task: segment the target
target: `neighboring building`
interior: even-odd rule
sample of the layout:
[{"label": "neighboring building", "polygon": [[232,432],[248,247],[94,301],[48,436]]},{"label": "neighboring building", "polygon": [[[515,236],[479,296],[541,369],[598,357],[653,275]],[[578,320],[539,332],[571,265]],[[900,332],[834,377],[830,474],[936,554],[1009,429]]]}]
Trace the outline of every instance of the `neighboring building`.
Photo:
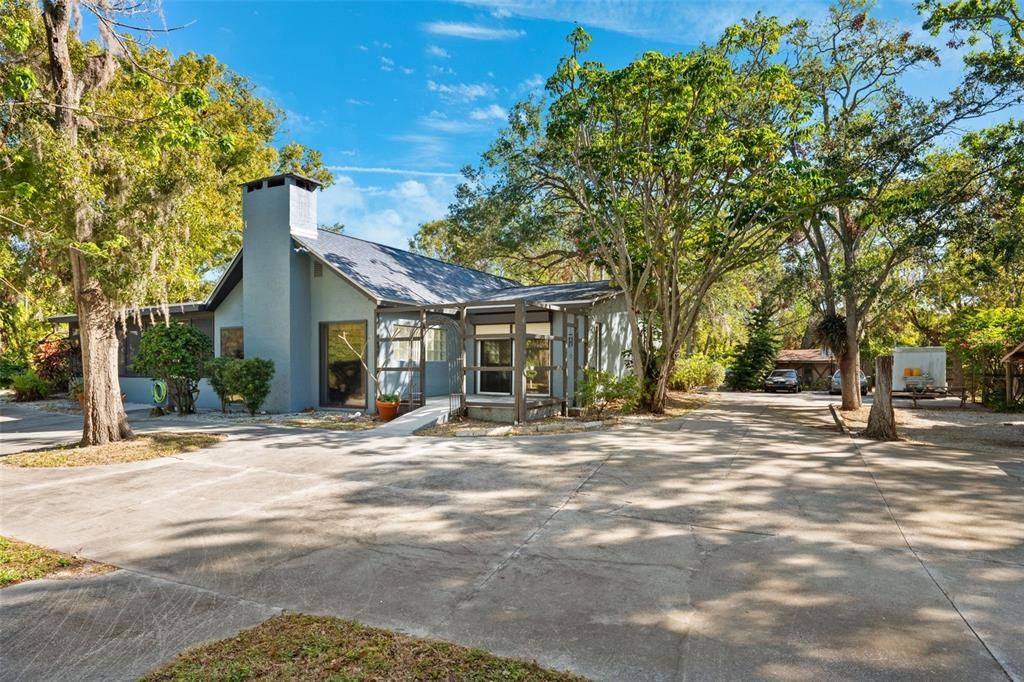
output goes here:
[{"label": "neighboring building", "polygon": [[830,351],[819,349],[786,349],[780,351],[777,356],[775,365],[777,369],[793,369],[797,370],[801,385],[810,387],[819,385],[826,386],[838,365]]},{"label": "neighboring building", "polygon": [[[624,353],[630,348],[630,332],[623,294],[604,281],[530,286],[407,251],[317,229],[317,182],[294,174],[280,174],[243,185],[243,246],[206,301],[169,305],[171,320],[195,325],[212,337],[215,356],[266,357],[275,363],[273,386],[264,408],[271,412],[291,412],[314,406],[374,412],[374,383],[359,358],[363,354],[371,372],[377,373],[386,392],[400,393],[407,406],[416,407],[428,396],[455,396],[461,408],[474,416],[504,421],[521,421],[574,407],[584,367],[594,367],[620,375],[627,371]],[[129,401],[150,402],[151,380],[130,372],[141,329],[130,324],[121,347],[121,385]],[[199,406],[215,408],[220,404],[205,380],[200,387]],[[162,306],[139,310],[146,323],[162,323]],[[70,324],[74,333],[75,315],[52,319]]]}]

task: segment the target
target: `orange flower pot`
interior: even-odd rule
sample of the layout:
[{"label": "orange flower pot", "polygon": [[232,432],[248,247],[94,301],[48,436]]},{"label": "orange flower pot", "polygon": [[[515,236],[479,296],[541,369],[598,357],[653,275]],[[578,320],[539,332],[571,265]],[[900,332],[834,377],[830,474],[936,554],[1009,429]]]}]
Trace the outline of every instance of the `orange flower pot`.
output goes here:
[{"label": "orange flower pot", "polygon": [[383,402],[377,399],[376,404],[377,413],[381,420],[386,422],[394,419],[397,417],[400,404],[399,402]]}]

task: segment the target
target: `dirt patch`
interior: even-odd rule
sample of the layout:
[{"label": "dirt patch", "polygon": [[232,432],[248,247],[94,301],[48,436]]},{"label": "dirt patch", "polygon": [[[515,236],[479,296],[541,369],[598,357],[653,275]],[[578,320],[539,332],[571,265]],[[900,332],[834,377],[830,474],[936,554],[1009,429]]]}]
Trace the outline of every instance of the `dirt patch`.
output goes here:
[{"label": "dirt patch", "polygon": [[[1024,449],[1024,415],[995,412],[979,405],[969,404],[961,409],[959,399],[939,399],[928,401],[919,401],[918,407],[897,403],[894,411],[899,435],[906,440],[962,450],[979,454],[983,453],[1001,456],[1019,456]],[[857,410],[841,412],[853,430],[865,429],[870,409],[868,405]]]},{"label": "dirt patch", "polygon": [[445,680],[514,680],[522,682],[583,681],[581,677],[540,667],[536,663],[495,656],[479,649],[404,635],[334,618],[292,614],[275,617],[234,637],[200,646],[185,652],[169,664],[143,678],[146,682],[210,679],[227,680],[369,680],[380,681]]},{"label": "dirt patch", "polygon": [[591,414],[575,417],[556,416],[532,421],[521,425],[514,425],[467,418],[454,418],[443,424],[420,430],[416,435],[432,437],[502,437],[561,433],[575,433],[609,428],[624,424],[650,423],[678,418],[710,402],[711,398],[705,395],[673,392],[669,392],[664,413],[657,414],[636,412],[624,413],[614,410],[606,410],[602,415]]},{"label": "dirt patch", "polygon": [[94,562],[78,557],[5,537],[0,537],[0,588],[35,579],[68,579],[100,574],[115,570],[112,566]]},{"label": "dirt patch", "polygon": [[75,444],[24,452],[0,457],[0,464],[26,468],[46,468],[103,465],[148,460],[197,450],[208,447],[225,439],[221,434],[162,432],[142,435],[130,440],[85,447]]}]

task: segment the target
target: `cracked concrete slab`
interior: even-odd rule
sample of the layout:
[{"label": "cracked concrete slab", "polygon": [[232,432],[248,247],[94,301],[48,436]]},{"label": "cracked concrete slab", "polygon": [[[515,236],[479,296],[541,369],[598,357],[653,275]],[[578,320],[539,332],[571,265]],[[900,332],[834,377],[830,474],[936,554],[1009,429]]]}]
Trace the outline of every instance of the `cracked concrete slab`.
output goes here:
[{"label": "cracked concrete slab", "polygon": [[[596,432],[511,439],[456,439],[338,434],[255,427],[217,427],[230,438],[204,451],[149,462],[60,470],[0,470],[0,533],[129,569],[106,576],[74,581],[29,583],[0,591],[0,641],[3,645],[3,678],[129,679],[183,647],[245,627],[282,608],[337,615],[421,635],[444,638],[604,679],[1024,679],[1024,496],[1019,479],[1005,473],[1015,462],[903,443],[858,446],[821,428],[829,419],[822,397],[802,396],[726,395],[682,420]],[[65,433],[67,420],[29,420],[17,434]],[[144,632],[156,638],[155,654],[143,652]],[[146,420],[140,430],[164,425]]]}]

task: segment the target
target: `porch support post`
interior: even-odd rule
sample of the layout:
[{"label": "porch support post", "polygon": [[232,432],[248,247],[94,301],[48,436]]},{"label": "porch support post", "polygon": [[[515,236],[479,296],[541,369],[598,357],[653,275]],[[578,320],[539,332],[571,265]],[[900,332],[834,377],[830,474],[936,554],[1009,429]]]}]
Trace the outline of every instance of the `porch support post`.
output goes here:
[{"label": "porch support post", "polygon": [[[381,376],[377,371],[377,367],[381,365],[380,357],[380,309],[375,307],[373,322],[373,352],[372,354],[373,362],[370,370],[374,376],[365,379],[372,384],[371,389],[373,400],[367,400],[367,405],[369,409],[371,405],[374,413],[376,409],[375,405],[377,396],[380,389],[375,379]],[[371,354],[364,352],[369,358]]]},{"label": "porch support post", "polygon": [[573,361],[574,390],[573,399],[574,406],[582,407],[579,401],[581,373],[580,353],[579,352],[581,340],[580,327],[580,316],[575,312],[573,325],[574,329],[574,337],[572,349]]},{"label": "porch support post", "polygon": [[459,313],[459,333],[460,369],[460,416],[465,416],[466,412],[467,390],[467,374],[466,370],[467,360],[466,342],[467,330],[467,307],[461,307]]},{"label": "porch support post", "polygon": [[568,387],[567,383],[568,377],[568,348],[567,337],[568,329],[567,318],[568,312],[563,310],[561,314],[561,357],[562,401],[561,412],[562,416],[567,416],[568,412]]},{"label": "porch support post", "polygon": [[513,388],[515,409],[514,414],[514,423],[519,424],[526,422],[526,399],[524,381],[524,375],[526,351],[526,313],[524,301],[518,301],[515,308],[514,319],[515,338],[513,351]]},{"label": "porch support post", "polygon": [[589,315],[584,315],[583,330],[583,364],[585,369],[590,367],[589,349],[590,345],[589,338],[590,324]]},{"label": "porch support post", "polygon": [[426,374],[427,370],[426,359],[426,344],[425,337],[427,330],[427,316],[426,309],[421,309],[420,314],[419,355],[419,373],[420,395],[420,405],[425,407],[426,397],[425,393],[426,389]]}]

